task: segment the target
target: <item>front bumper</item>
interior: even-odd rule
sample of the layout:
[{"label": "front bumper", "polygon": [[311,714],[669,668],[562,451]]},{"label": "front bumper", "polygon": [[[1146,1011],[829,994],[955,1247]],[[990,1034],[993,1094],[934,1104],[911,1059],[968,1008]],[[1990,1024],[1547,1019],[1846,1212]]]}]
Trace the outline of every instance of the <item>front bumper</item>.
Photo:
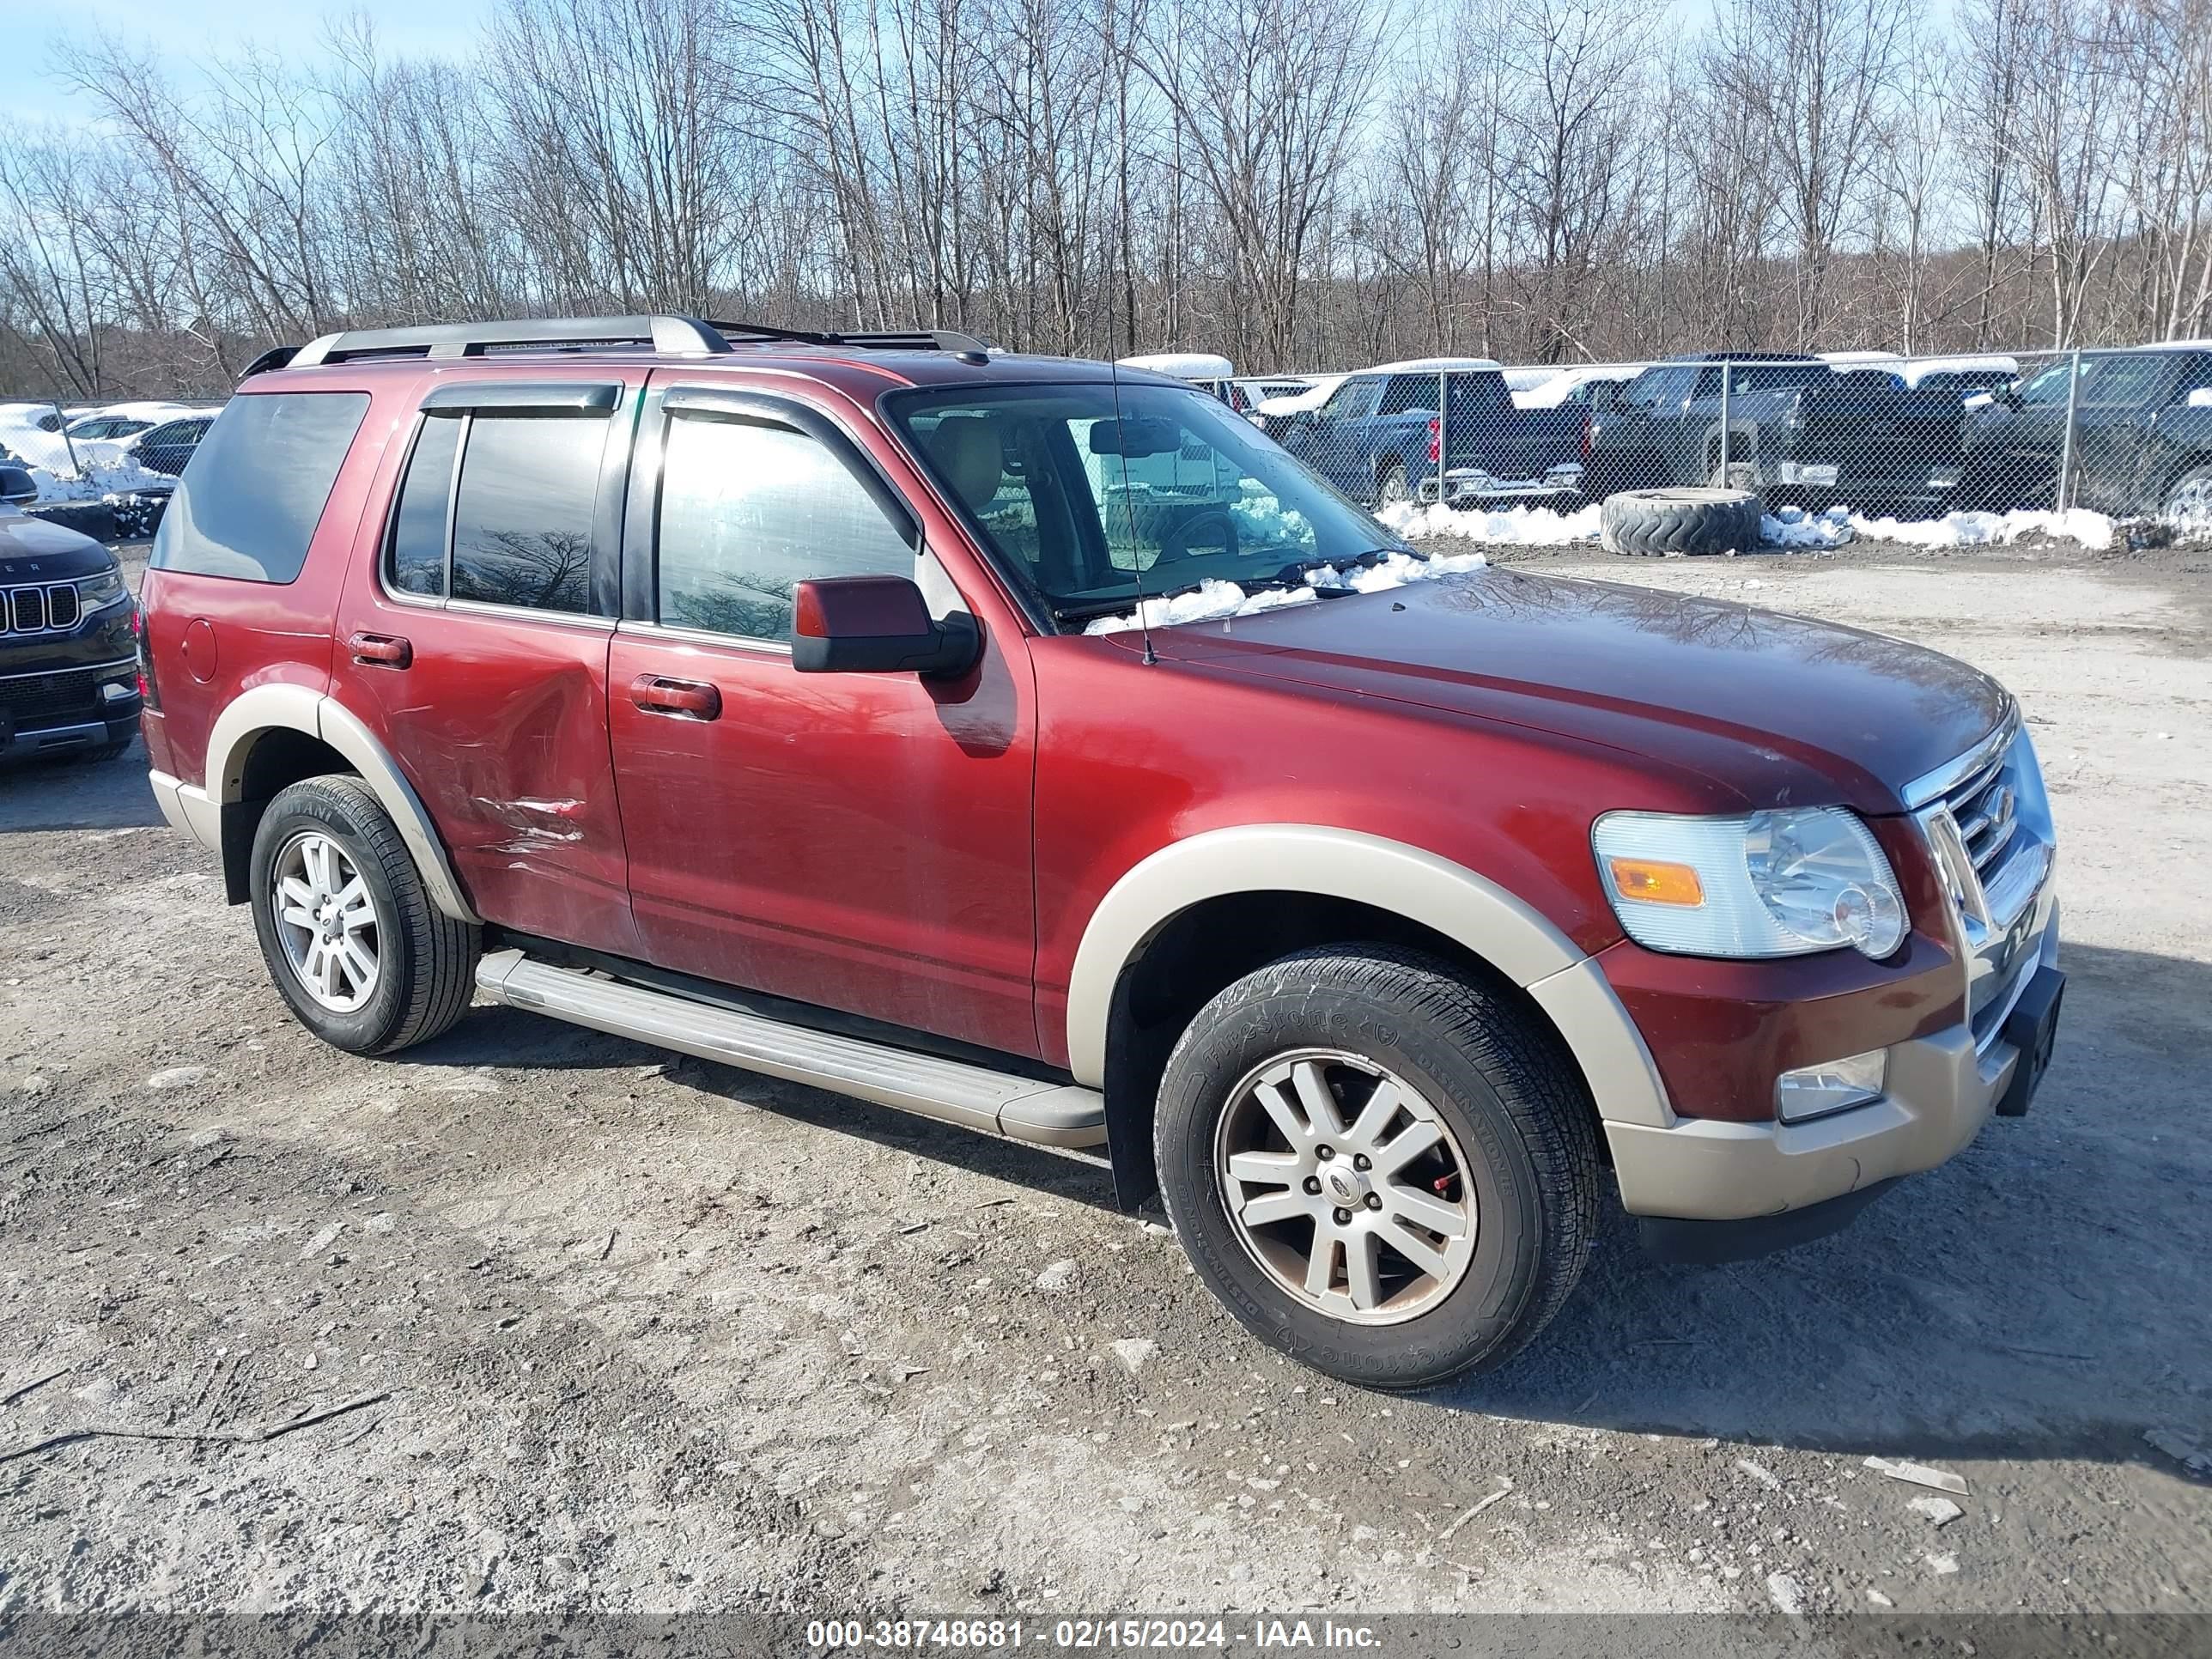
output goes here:
[{"label": "front bumper", "polygon": [[[1502,479],[1480,469],[1455,467],[1447,470],[1443,483],[1443,503],[1449,507],[1540,506],[1556,508],[1584,502],[1583,469],[1577,463],[1553,467],[1540,477]],[[1421,502],[1435,504],[1439,499],[1438,480],[1432,475],[1419,480],[1417,493]]]},{"label": "front bumper", "polygon": [[97,747],[127,739],[137,729],[143,703],[137,689],[135,658],[83,664],[65,658],[38,669],[9,668],[0,675],[0,759],[13,759]]},{"label": "front bumper", "polygon": [[[1889,1046],[1886,1092],[1874,1101],[1805,1123],[1678,1118],[1663,1127],[1614,1121],[1604,1125],[1626,1210],[1635,1216],[1719,1222],[1776,1218],[1863,1192],[1902,1176],[1934,1168],[1970,1144],[2003,1099],[2024,1057],[2002,1026],[1978,1047],[1969,1024],[1964,1023]],[[2059,933],[2056,896],[2046,886],[2033,905],[2034,963],[2056,971]],[[1838,1206],[1834,1224],[1848,1221],[1856,1206]]]}]

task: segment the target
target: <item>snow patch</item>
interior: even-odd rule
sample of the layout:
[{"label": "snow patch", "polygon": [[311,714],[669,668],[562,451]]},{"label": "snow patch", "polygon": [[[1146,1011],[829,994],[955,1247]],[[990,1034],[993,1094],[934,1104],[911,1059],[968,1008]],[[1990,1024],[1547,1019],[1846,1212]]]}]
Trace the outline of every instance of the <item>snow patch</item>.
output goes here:
[{"label": "snow patch", "polygon": [[1387,526],[1402,536],[1428,539],[1462,538],[1494,544],[1545,546],[1599,539],[1601,507],[1597,503],[1565,514],[1554,509],[1517,507],[1486,511],[1458,509],[1438,504],[1403,503],[1385,508],[1377,515]]},{"label": "snow patch", "polygon": [[[155,471],[127,460],[109,464],[87,463],[75,477],[36,465],[27,468],[38,490],[38,502],[95,501],[112,493],[121,493],[153,485],[174,486],[175,477]],[[92,447],[80,444],[80,451]]]},{"label": "snow patch", "polygon": [[2111,546],[2115,524],[2110,517],[2081,509],[2058,513],[2033,509],[1998,513],[1960,511],[1927,520],[1871,518],[1837,505],[1815,516],[1795,507],[1783,507],[1762,520],[1761,544],[1785,549],[1832,548],[1860,538],[1927,547],[1960,547],[2011,544],[2033,536],[2075,541],[2095,550]]},{"label": "snow patch", "polygon": [[1322,590],[1368,593],[1389,591],[1411,583],[1486,568],[1486,561],[1479,552],[1430,556],[1393,551],[1378,562],[1341,571],[1333,565],[1316,565],[1303,571],[1304,586],[1295,588],[1268,587],[1249,591],[1233,582],[1208,578],[1190,592],[1144,600],[1140,611],[1093,619],[1085,629],[1085,635],[1098,635],[1231,618],[1317,602]]}]

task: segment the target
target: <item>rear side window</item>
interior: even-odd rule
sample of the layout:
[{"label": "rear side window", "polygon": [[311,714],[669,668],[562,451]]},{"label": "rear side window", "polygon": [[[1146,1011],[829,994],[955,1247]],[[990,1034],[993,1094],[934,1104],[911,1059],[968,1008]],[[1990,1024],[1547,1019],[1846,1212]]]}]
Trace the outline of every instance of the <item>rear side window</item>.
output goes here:
[{"label": "rear side window", "polygon": [[787,640],[792,624],[793,586],[799,580],[860,574],[915,575],[917,556],[860,483],[829,450],[811,437],[780,427],[686,416],[669,422],[662,477],[658,543],[659,620],[663,623],[764,641]]},{"label": "rear side window", "polygon": [[232,399],[194,451],[158,532],[149,562],[157,568],[263,582],[288,583],[298,577],[340,466],[369,406],[368,396],[359,392],[286,392],[243,395]]},{"label": "rear side window", "polygon": [[1439,376],[1401,374],[1392,376],[1388,383],[1377,412],[1385,416],[1404,413],[1418,408],[1434,411],[1439,405]]},{"label": "rear side window", "polygon": [[2084,369],[2079,400],[2084,405],[2094,407],[2132,407],[2148,404],[2162,391],[2172,360],[2159,355],[2148,354],[2137,356],[2114,356],[2097,360]]},{"label": "rear side window", "polygon": [[456,599],[576,614],[589,610],[591,553],[599,477],[609,422],[601,418],[494,417],[479,415],[470,419],[454,508],[450,597]]},{"label": "rear side window", "polygon": [[441,598],[446,592],[446,542],[453,465],[465,422],[455,418],[431,418],[424,420],[402,484],[388,556],[387,580],[395,592]]}]

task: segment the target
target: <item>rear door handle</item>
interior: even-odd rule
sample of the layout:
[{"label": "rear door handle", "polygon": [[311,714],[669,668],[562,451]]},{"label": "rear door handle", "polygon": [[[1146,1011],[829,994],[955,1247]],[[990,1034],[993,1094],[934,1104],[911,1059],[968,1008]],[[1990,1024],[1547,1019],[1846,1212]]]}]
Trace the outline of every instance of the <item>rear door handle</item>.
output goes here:
[{"label": "rear door handle", "polygon": [[629,690],[634,705],[647,712],[699,720],[715,720],[721,712],[721,695],[714,684],[647,674],[635,679]]},{"label": "rear door handle", "polygon": [[354,662],[366,665],[380,665],[404,670],[411,665],[411,643],[405,638],[365,633],[355,633],[347,643]]}]

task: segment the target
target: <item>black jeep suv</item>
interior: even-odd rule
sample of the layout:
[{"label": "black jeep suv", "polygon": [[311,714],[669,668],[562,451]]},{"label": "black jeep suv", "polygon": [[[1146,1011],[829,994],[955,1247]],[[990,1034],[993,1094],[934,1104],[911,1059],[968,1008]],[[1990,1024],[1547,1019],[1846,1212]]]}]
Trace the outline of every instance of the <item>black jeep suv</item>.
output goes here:
[{"label": "black jeep suv", "polygon": [[136,665],[136,608],[118,564],[108,549],[87,536],[0,504],[0,759],[69,750],[102,759],[122,752],[136,733],[141,706]]}]

